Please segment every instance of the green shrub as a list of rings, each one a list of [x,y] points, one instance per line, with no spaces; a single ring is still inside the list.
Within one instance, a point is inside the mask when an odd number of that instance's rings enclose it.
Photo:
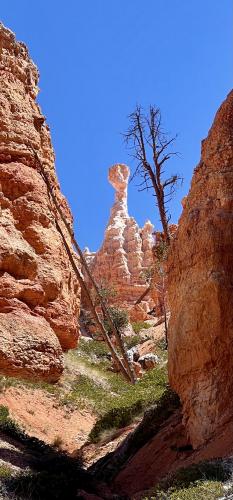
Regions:
[[[159,485],[145,494],[143,500],[151,499],[162,500],[168,499],[173,500],[190,500],[194,499],[203,500],[217,500],[223,494],[223,485],[231,476],[232,464],[226,464],[221,458],[216,460],[207,461],[195,464],[187,468],[183,468],[161,481]]]
[[[0,480],[3,480],[12,476],[13,471],[12,470],[9,466],[5,464],[1,464],[0,467]]]
[[[7,406],[1,405],[0,406],[0,425],[4,423],[9,417],[9,410]]]
[[[106,358],[106,357],[109,353],[109,349],[106,343],[102,341],[91,340],[87,341],[81,338],[79,342],[79,345],[77,350],[75,351],[78,352],[83,353],[89,356],[93,355],[93,354],[99,358]]]
[[[93,471],[98,479],[110,483],[116,475],[128,460],[132,456],[141,448],[153,437],[158,433],[162,424],[179,408],[180,404],[179,397],[168,387],[163,389],[163,390],[157,398],[153,397],[154,401],[154,405],[152,408],[148,403],[146,406],[146,400],[141,401],[142,405],[132,407],[132,412],[131,414],[134,419],[136,413],[142,408],[144,409],[150,407],[145,413],[142,420],[132,433],[127,436],[127,438],[118,449],[116,453],[109,454],[93,467]],[[98,432],[100,425],[102,423],[101,428],[106,424],[106,418],[100,422],[97,422],[92,431],[91,437],[96,441],[98,440]]]
[[[124,341],[127,347],[127,349],[131,349],[133,347],[137,346],[141,341],[141,337],[138,335],[134,335],[132,336],[126,337],[125,336]]]
[[[128,318],[128,314],[127,311],[116,307],[108,307],[108,311],[113,323],[118,330],[121,330],[127,326],[129,322]],[[109,334],[113,333],[111,324],[110,323],[108,319],[104,319],[104,325]]]
[[[140,399],[137,402],[128,407],[117,407],[113,408],[103,415],[96,423],[92,429],[89,435],[90,440],[95,443],[99,441],[102,432],[106,430],[113,429],[119,429],[124,427],[128,425],[132,422],[133,418],[141,412],[143,408],[143,403]]]
[[[139,332],[143,329],[148,329],[152,326],[151,325],[143,321],[139,321],[135,322],[132,322],[132,327],[135,333],[135,334],[139,334]]]
[[[199,481],[194,484],[190,484],[190,486],[186,488],[180,488],[176,490],[175,488],[171,488],[166,491],[159,491],[153,490],[147,493],[146,496],[142,497],[142,500],[205,500],[219,500],[223,493],[223,488],[220,482],[212,481]]]
[[[156,403],[167,389],[167,377],[166,368],[161,368],[157,367],[146,373],[143,378],[139,380],[135,386],[131,385],[124,381],[116,374],[112,374],[111,385],[112,390],[115,394],[115,397],[111,397],[111,395],[107,398],[105,394],[104,406],[105,410],[97,421],[89,436],[90,440],[96,442],[100,439],[101,435],[104,430],[114,428],[118,429],[128,425],[146,408]],[[116,397],[116,393],[118,393],[118,397]]]
[[[88,407],[88,406],[95,410],[96,414],[102,411],[106,403],[106,399],[109,399],[106,396],[106,389],[100,385],[92,379],[85,375],[80,375],[77,379],[72,385],[71,389],[67,395],[62,399],[63,404],[73,404],[83,408]]]

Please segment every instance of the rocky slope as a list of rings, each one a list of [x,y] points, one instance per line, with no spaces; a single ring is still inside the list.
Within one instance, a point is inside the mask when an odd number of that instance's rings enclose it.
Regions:
[[[152,249],[154,241],[152,233],[153,231],[153,225],[148,220],[142,229],[139,228],[134,218],[129,216],[128,212],[127,197],[128,181],[130,172],[128,167],[123,164],[116,164],[109,169],[109,181],[115,189],[115,198],[107,228],[106,228],[104,241],[99,251],[95,254],[86,249],[85,255],[95,278],[98,284],[106,283],[111,285],[117,293],[115,302],[131,310],[131,315],[132,319],[145,319],[148,311],[154,307],[154,302],[149,293],[137,308],[132,307],[141,294],[146,290],[147,286],[143,277],[143,272],[153,264],[153,260]]]
[[[57,380],[63,369],[62,349],[67,349],[75,346],[77,341],[78,287],[72,271],[59,234],[56,228],[54,214],[45,183],[41,175],[35,153],[39,156],[47,171],[59,202],[68,220],[72,222],[71,214],[66,201],[61,194],[54,167],[54,155],[51,143],[49,129],[36,101],[38,78],[38,71],[29,57],[27,49],[24,44],[16,42],[14,35],[1,24],[0,29],[0,199],[1,210],[0,243],[0,370],[2,374]]]
[[[169,327],[169,369],[170,383],[179,395],[183,404],[183,413],[186,430],[193,446],[198,447],[220,432],[223,425],[233,419],[233,381],[231,375],[233,368],[233,322],[232,318],[233,302],[233,244],[233,92],[231,92],[217,113],[207,138],[203,143],[200,163],[195,170],[190,191],[184,203],[184,209],[179,224],[178,231],[171,248],[169,264],[169,294],[171,309],[171,317]]]

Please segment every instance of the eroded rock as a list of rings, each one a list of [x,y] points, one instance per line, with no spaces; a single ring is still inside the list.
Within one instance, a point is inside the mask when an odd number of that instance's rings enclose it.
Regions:
[[[150,221],[147,221],[142,229],[139,227],[134,218],[129,216],[128,212],[127,197],[128,183],[130,172],[128,167],[123,164],[116,164],[109,169],[109,181],[115,189],[115,200],[112,209],[108,225],[106,229],[103,243],[99,251],[94,254],[86,248],[85,255],[88,263],[95,279],[98,284],[104,283],[111,286],[117,293],[113,302],[120,305],[130,310],[130,315],[132,320],[147,319],[147,312],[154,307],[154,302],[149,294],[143,299],[139,306],[133,307],[136,301],[148,287],[142,274],[153,265],[153,259],[152,248],[154,243],[153,232],[153,226]]]
[[[176,235],[172,244],[169,259],[169,296],[171,308],[171,317],[169,325],[169,371],[170,383],[179,395],[183,404],[183,413],[185,426],[194,447],[201,445],[207,441],[220,430],[224,423],[233,419],[233,380],[231,375],[233,370],[233,292],[232,288],[233,276],[233,92],[231,92],[217,113],[207,138],[202,144],[201,160],[194,173],[190,191],[184,203],[184,207]]]
[[[70,265],[59,233],[56,228],[53,208],[35,156],[35,150],[48,172],[56,195],[68,221],[72,224],[72,217],[65,198],[61,194],[54,167],[54,156],[48,127],[38,105],[35,100],[38,92],[38,71],[29,57],[25,44],[16,42],[14,34],[1,24],[0,29],[0,204],[1,208],[0,235],[0,372],[25,377],[38,377],[48,380],[56,380],[61,374],[63,367],[62,349],[75,348],[78,336],[77,321],[79,288]]]

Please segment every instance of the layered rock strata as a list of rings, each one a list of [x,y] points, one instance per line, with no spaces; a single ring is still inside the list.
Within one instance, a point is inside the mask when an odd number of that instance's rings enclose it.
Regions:
[[[0,24],[0,204],[1,208],[0,219],[0,373],[28,377],[37,377],[48,380],[57,380],[63,369],[63,360],[62,349],[75,348],[77,340],[77,317],[79,302],[79,290],[56,226],[53,208],[35,156],[35,151],[44,164],[59,202],[69,222],[72,223],[72,217],[65,198],[61,194],[54,167],[54,156],[48,127],[36,101],[38,90],[38,71],[29,57],[26,45],[17,42],[12,32]]]
[[[171,317],[169,325],[169,371],[170,383],[179,395],[183,404],[184,423],[191,442],[195,448],[207,441],[220,430],[222,426],[233,418],[233,379],[231,375],[233,370],[233,189],[233,90],[218,111],[207,138],[202,144],[201,160],[194,172],[190,191],[184,202],[184,207],[176,235],[171,247],[169,262],[169,296],[171,308]]]
[[[111,286],[117,292],[114,302],[131,309],[133,315],[139,319],[143,319],[147,317],[147,312],[154,307],[154,302],[149,294],[145,298],[137,308],[132,307],[136,301],[147,287],[143,273],[153,265],[153,257],[152,248],[154,243],[153,232],[153,226],[148,220],[142,229],[139,227],[134,218],[129,216],[128,212],[127,197],[128,183],[130,171],[126,165],[122,164],[116,164],[109,169],[109,181],[115,190],[115,201],[111,211],[110,218],[106,229],[103,243],[99,251],[95,254],[86,249],[85,255],[91,270],[96,281],[99,285],[104,284]]]

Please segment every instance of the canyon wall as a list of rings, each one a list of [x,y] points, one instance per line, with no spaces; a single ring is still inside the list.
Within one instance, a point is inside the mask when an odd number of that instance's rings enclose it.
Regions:
[[[69,222],[72,223],[72,217],[65,198],[61,194],[54,167],[54,156],[48,127],[36,101],[38,90],[38,71],[29,57],[26,46],[22,43],[17,43],[13,33],[0,24],[0,207],[0,356],[0,374],[39,378],[52,381],[58,379],[63,369],[63,358],[62,351],[76,346],[78,336],[77,327],[77,317],[79,306],[79,290],[56,226],[53,208],[35,154],[39,156],[49,176],[59,202]]]
[[[219,109],[207,138],[202,144],[201,160],[194,172],[190,191],[184,202],[184,207],[176,235],[172,244],[169,259],[169,295],[171,310],[171,317],[169,325],[169,376],[171,385],[179,395],[183,404],[184,422],[191,442],[195,448],[204,443],[220,430],[223,425],[233,418],[233,379],[231,375],[233,370],[233,189],[233,90]]]
[[[148,311],[154,307],[154,301],[149,293],[137,307],[133,306],[137,300],[148,287],[142,274],[153,265],[153,260],[152,248],[154,243],[153,232],[153,226],[148,220],[142,229],[139,227],[134,218],[129,216],[128,212],[127,197],[128,183],[130,172],[128,167],[123,164],[116,164],[109,169],[109,181],[115,190],[115,200],[111,212],[110,218],[106,229],[103,243],[99,251],[92,253],[87,248],[84,253],[94,277],[97,283],[112,287],[117,292],[113,302],[129,310],[131,315],[132,319],[145,319]]]

